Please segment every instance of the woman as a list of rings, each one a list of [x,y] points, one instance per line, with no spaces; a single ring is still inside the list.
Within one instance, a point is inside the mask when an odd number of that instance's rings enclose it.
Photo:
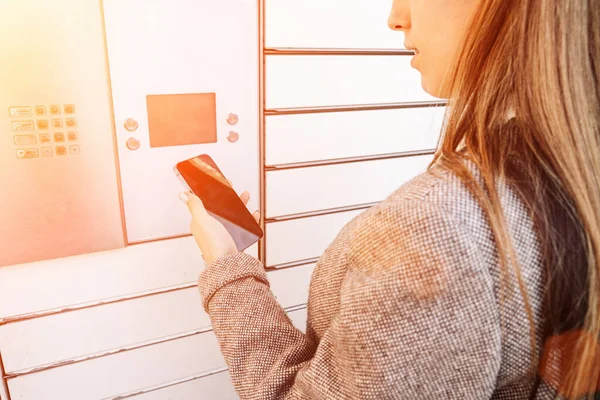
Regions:
[[[237,251],[225,229],[207,215],[199,199],[190,194],[186,200],[193,216],[192,231],[207,263],[198,283],[236,389],[242,399],[472,399],[581,398],[599,392],[600,272],[600,3],[594,0],[394,0],[389,22],[391,28],[405,33],[405,46],[415,50],[414,67],[421,72],[423,89],[437,97],[450,99],[442,141],[429,170],[347,224],[316,265],[310,288],[306,335],[294,328],[270,291],[263,267],[257,259]]]

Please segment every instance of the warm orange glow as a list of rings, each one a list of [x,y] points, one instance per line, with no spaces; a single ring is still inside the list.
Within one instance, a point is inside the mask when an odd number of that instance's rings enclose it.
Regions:
[[[582,331],[572,331],[560,335],[554,336],[548,339],[544,347],[544,351],[539,370],[540,375],[547,385],[558,392],[561,397],[566,398],[579,398],[590,393],[566,393],[566,384],[568,369],[573,361],[573,354],[579,343],[586,341],[593,341],[598,339],[592,338],[590,334]],[[598,347],[595,356],[596,360],[594,366],[600,366],[600,347]],[[600,392],[600,380],[599,378],[595,390]]]

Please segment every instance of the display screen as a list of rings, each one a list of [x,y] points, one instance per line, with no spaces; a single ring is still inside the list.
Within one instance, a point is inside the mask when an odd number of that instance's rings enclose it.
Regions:
[[[216,114],[216,93],[200,93],[198,94],[176,94],[150,95],[146,96],[147,106],[150,147],[154,148],[172,146],[213,143],[217,143]]]

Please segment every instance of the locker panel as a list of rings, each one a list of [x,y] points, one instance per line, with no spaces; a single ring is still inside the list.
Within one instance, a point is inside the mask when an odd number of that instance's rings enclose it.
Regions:
[[[267,176],[267,216],[270,217],[363,204],[381,201],[404,183],[426,170],[427,166],[432,159],[432,155],[425,155],[373,161],[275,171],[269,172]]]
[[[265,0],[265,17],[266,43],[267,47],[368,48],[403,48],[404,35],[389,28],[387,24],[392,2],[387,0],[347,0],[342,3],[336,0],[305,0],[301,2],[294,2],[278,0]]]
[[[0,317],[5,317],[78,304],[119,297],[194,282],[204,265],[198,248],[193,238],[189,237],[135,245],[122,249],[22,265],[15,267],[0,269]],[[257,246],[253,246],[245,252],[257,256]]]
[[[204,334],[138,350],[67,366],[21,377],[9,381],[9,389],[12,397],[22,400],[56,399],[67,400],[98,400],[177,379],[186,376],[224,366],[225,362],[220,353],[217,339],[211,331]]]
[[[306,333],[307,311],[306,307],[304,309],[297,311],[289,313],[290,318],[294,326],[304,333]]]
[[[353,218],[363,211],[351,211],[316,217],[267,224],[267,260],[268,266],[274,266],[280,264],[316,257],[320,257],[329,244],[333,241],[341,229]]]
[[[309,114],[270,116],[266,117],[266,163],[270,165],[320,160],[432,149],[436,147],[443,121],[445,106],[424,108]]]
[[[210,318],[203,310],[198,288],[194,287],[189,289],[68,313],[8,325],[0,327],[0,346],[5,367],[9,371],[26,369],[92,354],[96,354],[142,343],[149,342],[211,326]],[[309,265],[297,268],[269,272],[268,276],[272,291],[280,304],[285,308],[307,303],[309,281],[313,266]]]
[[[229,372],[225,371],[217,374],[179,384],[137,396],[134,399],[151,400],[193,400],[204,399],[217,400],[221,399],[226,400],[233,400],[239,398],[232,383]],[[289,314],[292,321],[302,332],[305,332],[307,311],[308,310],[304,309]]]
[[[438,100],[425,92],[421,86],[420,74],[410,66],[411,57],[407,56],[268,56],[266,60],[266,107],[270,109],[302,107],[330,106],[354,104],[367,104],[424,101]]]
[[[55,399],[68,400],[93,400],[118,397],[116,396],[161,384],[226,366],[224,360],[220,352],[218,342],[212,331],[200,335],[145,348],[54,369],[9,380],[9,387],[12,398],[23,400]],[[299,326],[305,325],[305,320],[290,313],[291,319]],[[306,312],[301,310],[294,313]]]
[[[202,309],[198,291],[193,289],[181,291],[74,312],[9,325],[0,327],[0,346],[3,350],[3,360],[8,371],[15,371],[102,352],[150,341],[201,328],[205,328],[211,325],[210,319]]]
[[[235,400],[239,399],[232,383],[229,371],[220,373],[170,387],[133,397],[134,400]]]
[[[277,271],[277,270],[267,272],[268,278],[275,296],[280,304],[284,307],[289,307],[308,303],[308,297],[310,281],[314,270],[315,264],[309,264],[292,268]]]

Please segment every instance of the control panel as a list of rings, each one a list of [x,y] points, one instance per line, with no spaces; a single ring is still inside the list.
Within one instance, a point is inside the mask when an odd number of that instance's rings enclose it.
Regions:
[[[13,138],[16,149],[16,155],[18,159],[29,159],[34,158],[73,155],[81,155],[81,148],[79,142],[79,133],[74,104],[61,105],[53,104],[51,105],[21,106],[9,106],[9,112],[11,127],[14,134]]]
[[[113,98],[117,145],[128,243],[137,243],[189,234],[189,213],[177,197],[183,188],[173,173],[173,167],[180,161],[205,153],[210,155],[239,192],[247,190],[251,193],[250,208],[257,209],[259,205],[258,111],[258,68],[259,64],[257,2],[241,0],[103,0],[107,46]]]

